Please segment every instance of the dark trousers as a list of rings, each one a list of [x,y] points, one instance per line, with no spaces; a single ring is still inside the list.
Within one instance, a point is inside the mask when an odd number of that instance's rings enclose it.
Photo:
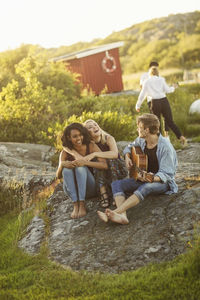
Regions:
[[[161,114],[164,118],[165,122],[165,126],[167,126],[166,125],[172,130],[178,139],[180,138],[182,134],[177,126],[174,122],[173,120],[171,108],[169,102],[167,98],[165,97],[166,98],[158,99],[152,99],[151,103],[151,107],[152,113],[156,115],[159,119],[161,122]],[[167,132],[166,128],[165,129]]]
[[[169,131],[170,129],[165,119],[164,120],[164,129],[165,131]],[[150,101],[147,103],[149,108],[150,113],[152,113],[153,115],[152,106],[152,102]],[[160,132],[162,127],[160,123]],[[161,122],[161,121],[159,118],[160,122]]]

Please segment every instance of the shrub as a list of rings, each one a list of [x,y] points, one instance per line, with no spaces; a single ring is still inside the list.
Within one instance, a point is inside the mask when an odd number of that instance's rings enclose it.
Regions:
[[[192,103],[195,99],[193,94],[188,93],[187,87],[182,87],[182,86],[178,88],[177,88],[175,92],[171,94],[168,95],[168,97],[170,104],[172,110],[173,118],[175,122],[182,132],[184,134],[188,133],[187,132],[187,127],[189,123],[189,119],[190,117],[189,112],[189,108]]]
[[[200,136],[200,124],[188,124],[187,128],[186,132],[187,130],[187,135],[191,137]]]
[[[93,119],[98,123],[101,128],[107,132],[115,137],[116,141],[124,140],[128,141],[133,140],[136,136],[137,134],[135,117],[129,116],[131,115],[121,114],[117,113],[119,112],[113,112],[109,111],[104,113],[100,112],[92,113],[94,112],[83,112],[81,116],[76,116],[74,115],[69,118],[61,125],[62,124],[57,124],[57,125],[54,132],[55,140],[57,140],[55,145],[57,149],[61,149],[61,145],[60,138],[65,127],[72,123],[73,122],[78,122],[82,123],[86,120],[89,119]]]
[[[54,128],[56,122],[62,123],[66,118],[68,109],[67,108],[68,101],[74,101],[79,94],[78,87],[75,83],[75,79],[69,73],[59,66],[50,65],[33,57],[28,56],[21,61],[16,67],[16,74],[21,77],[19,81],[13,79],[7,86],[3,88],[0,94],[0,108],[1,114],[0,121],[0,125],[2,129],[0,133],[0,141],[24,142],[52,144],[51,128]],[[47,76],[47,70],[49,70],[48,77]]]
[[[137,100],[137,95],[115,95],[117,96],[106,95],[96,96],[92,95],[88,95],[83,97],[72,102],[68,102],[67,107],[68,110],[67,115],[69,117],[72,115],[82,116],[81,115],[84,111],[88,112],[92,112],[94,113],[98,111],[104,112],[111,111],[113,112],[116,111],[119,113],[133,115],[136,113],[135,110],[135,104]]]

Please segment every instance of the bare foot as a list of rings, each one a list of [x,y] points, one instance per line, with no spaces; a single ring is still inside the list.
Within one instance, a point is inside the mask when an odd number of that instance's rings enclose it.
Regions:
[[[108,219],[114,222],[121,224],[128,224],[129,222],[129,221],[125,215],[126,214],[119,214],[109,209],[106,209],[106,214],[108,217]]]
[[[73,219],[77,219],[78,217],[79,207],[77,202],[75,203],[74,204],[74,208],[71,214],[71,218]]]
[[[80,201],[79,206],[78,218],[84,217],[87,213],[86,210],[85,205],[85,201]]]
[[[108,222],[108,218],[106,214],[100,211],[97,211],[97,213],[100,219],[105,222]]]

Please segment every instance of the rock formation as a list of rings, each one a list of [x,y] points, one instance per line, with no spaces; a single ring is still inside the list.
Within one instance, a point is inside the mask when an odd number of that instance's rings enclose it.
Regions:
[[[200,99],[198,99],[194,101],[191,105],[189,109],[189,113],[191,114],[196,113],[200,114]]]
[[[6,143],[0,142],[0,186],[8,185],[14,182],[22,186],[26,192],[31,193],[42,187],[49,185],[55,178],[55,169],[51,165],[50,158],[55,154],[55,149],[49,146],[44,145],[40,145],[20,143]]]
[[[132,270],[150,263],[165,261],[171,260],[178,255],[185,252],[188,247],[192,244],[196,228],[200,219],[200,143],[189,143],[188,147],[182,150],[177,151],[179,163],[176,179],[179,186],[179,190],[178,194],[153,197],[149,197],[137,206],[128,211],[129,225],[120,225],[112,223],[103,223],[98,217],[96,212],[99,208],[97,199],[87,199],[87,208],[88,214],[83,218],[75,220],[70,219],[70,215],[72,208],[71,200],[64,194],[61,182],[57,185],[53,193],[48,200],[46,212],[49,220],[50,232],[47,237],[45,229],[45,224],[42,218],[35,216],[27,228],[26,234],[20,242],[19,240],[19,246],[29,253],[34,254],[38,252],[43,241],[47,241],[50,259],[74,270],[83,270],[116,273],[127,270]],[[38,174],[37,180],[45,180],[46,183],[51,181],[55,175],[55,169],[50,166],[50,163],[42,159],[40,153],[40,164],[28,159],[27,164],[31,165],[30,169],[26,166],[26,175],[32,182],[33,178],[30,174],[35,170],[33,165],[38,171],[45,167],[45,173]],[[21,149],[18,153],[21,158],[22,154],[28,157],[28,152],[34,153],[34,149],[38,149],[36,145],[26,146],[16,146]],[[0,167],[6,176],[6,169],[11,165],[2,165],[2,156],[0,156],[1,163]],[[44,148],[42,152],[44,156],[49,152],[50,148]],[[17,157],[9,157],[16,160],[16,170],[20,163]],[[1,142],[0,153],[6,150]],[[11,148],[7,148],[7,152],[11,152]],[[15,144],[15,154],[18,152]],[[24,168],[24,164],[22,160],[21,166]],[[26,184],[29,184],[26,178]]]

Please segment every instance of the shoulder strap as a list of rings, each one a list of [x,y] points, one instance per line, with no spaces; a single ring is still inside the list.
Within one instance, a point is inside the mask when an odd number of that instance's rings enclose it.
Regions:
[[[90,146],[89,148],[90,144],[87,144],[86,147],[86,155],[90,154]]]

